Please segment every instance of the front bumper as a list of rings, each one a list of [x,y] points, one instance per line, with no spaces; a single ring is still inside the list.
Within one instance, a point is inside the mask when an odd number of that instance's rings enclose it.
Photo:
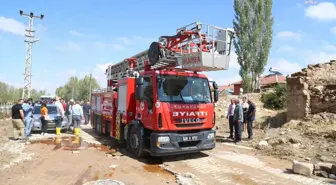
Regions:
[[[42,127],[41,121],[37,120],[33,120],[32,132],[33,131],[41,131]],[[48,120],[47,123],[47,130],[56,130],[56,122],[53,120]],[[65,129],[68,128],[68,122],[62,122],[61,129]]]
[[[215,130],[205,130],[194,133],[183,133],[183,134],[167,132],[168,133],[157,132],[153,132],[150,137],[150,149],[147,151],[153,156],[165,156],[183,154],[189,153],[193,153],[213,149],[215,146]],[[169,137],[169,141],[163,142],[158,142],[158,137]],[[214,137],[208,138],[209,134]],[[190,139],[184,141],[182,139]]]

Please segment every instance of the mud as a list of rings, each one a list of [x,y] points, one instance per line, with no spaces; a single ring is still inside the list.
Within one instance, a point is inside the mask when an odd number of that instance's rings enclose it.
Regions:
[[[113,154],[117,152],[119,148],[114,148],[111,146],[107,145],[95,144],[86,142],[84,139],[78,136],[67,136],[65,137],[51,137],[46,139],[32,140],[29,142],[32,144],[39,144],[54,145],[53,151],[58,150],[62,150],[73,151],[87,149],[95,149],[99,151],[104,152],[107,154]]]
[[[158,174],[162,175],[173,176],[172,174],[163,169],[157,164],[145,164],[143,167],[143,168],[146,172]]]

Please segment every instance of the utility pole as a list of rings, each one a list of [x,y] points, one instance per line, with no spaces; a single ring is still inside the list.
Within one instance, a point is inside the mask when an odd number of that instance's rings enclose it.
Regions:
[[[31,90],[32,62],[32,44],[40,40],[33,35],[33,32],[34,34],[35,30],[33,30],[33,20],[34,18],[38,18],[42,20],[44,17],[43,13],[39,16],[35,16],[32,11],[30,14],[25,14],[21,9],[20,12],[20,16],[28,17],[29,18],[29,22],[28,27],[29,28],[25,29],[26,33],[25,35],[26,39],[25,41],[27,44],[25,61],[24,74],[24,85],[22,94],[22,98],[30,98],[31,94]]]

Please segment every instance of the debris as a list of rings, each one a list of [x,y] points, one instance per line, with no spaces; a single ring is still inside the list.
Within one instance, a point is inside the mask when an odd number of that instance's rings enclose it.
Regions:
[[[122,182],[117,180],[107,179],[101,179],[103,180],[91,181],[84,184],[82,185],[126,185]]]
[[[109,166],[110,169],[114,169],[119,165],[115,165],[113,164]]]
[[[334,164],[333,163],[331,170],[331,174],[336,175],[336,165]]]
[[[336,180],[336,175],[332,174],[329,174],[329,178],[335,180]]]
[[[108,158],[114,156],[111,154],[105,154],[106,158],[107,156]]]
[[[299,162],[295,160],[293,160],[293,166],[292,168],[293,172],[299,174],[307,176],[311,176],[313,172],[314,168],[314,165],[310,163]]]
[[[176,183],[179,185],[196,185],[201,184],[192,179],[196,176],[190,173],[185,173],[187,174],[177,174],[175,175],[176,179]]]
[[[264,141],[259,142],[257,146],[258,147],[256,148],[261,150],[267,148],[269,146],[267,141],[264,140]]]
[[[160,164],[159,167],[172,174],[173,175],[179,174],[178,173],[169,168],[167,164]]]
[[[314,165],[314,170],[320,170],[325,171],[329,173],[331,172],[331,169],[333,164],[329,163],[318,163]]]
[[[72,151],[72,154],[79,154],[81,152],[77,151]]]
[[[194,178],[195,176],[195,175],[189,172],[186,173],[182,175],[185,177],[190,178]]]
[[[330,175],[326,172],[321,170],[318,170],[314,172],[314,175],[321,177],[328,178],[329,176]]]
[[[331,134],[330,132],[330,137],[335,139],[336,137],[336,129],[335,129],[333,130],[332,130]]]
[[[289,140],[289,142],[293,144],[297,144],[301,142],[299,139],[291,137]]]
[[[31,142],[28,141],[24,144],[28,145],[32,143]]]

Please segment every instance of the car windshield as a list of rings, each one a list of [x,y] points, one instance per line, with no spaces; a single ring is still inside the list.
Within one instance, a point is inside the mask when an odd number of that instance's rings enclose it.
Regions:
[[[211,103],[210,89],[208,80],[206,78],[192,77],[183,76],[163,75],[158,75],[157,80],[158,97],[159,101],[166,102],[172,102],[195,103]]]
[[[48,114],[57,114],[57,108],[54,106],[47,106],[48,112]],[[41,108],[41,106],[35,106],[34,109],[34,114],[41,114],[40,110]]]

